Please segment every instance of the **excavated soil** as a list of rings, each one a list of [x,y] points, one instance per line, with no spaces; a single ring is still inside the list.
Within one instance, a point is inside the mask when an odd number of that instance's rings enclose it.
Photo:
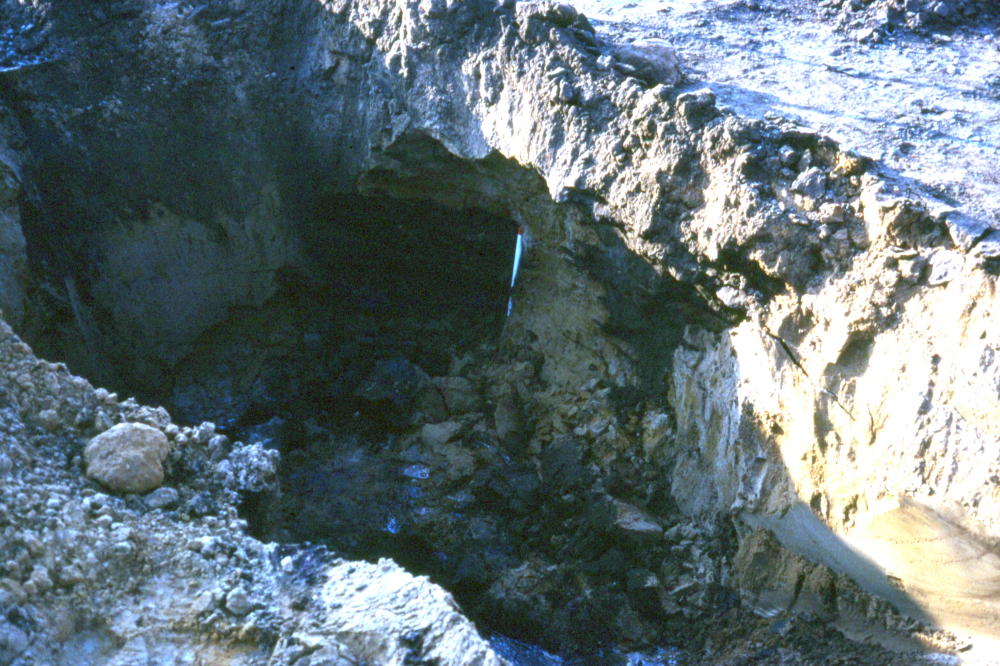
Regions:
[[[503,664],[837,664],[990,663],[996,643],[1000,592],[1000,378],[992,303],[1000,253],[996,20],[978,2],[581,2],[578,9],[552,2],[214,1],[208,3],[4,4],[0,79],[0,305],[13,328],[0,321],[0,664]],[[517,286],[508,288],[517,233],[525,245]],[[108,441],[124,442],[125,452],[94,462]]]

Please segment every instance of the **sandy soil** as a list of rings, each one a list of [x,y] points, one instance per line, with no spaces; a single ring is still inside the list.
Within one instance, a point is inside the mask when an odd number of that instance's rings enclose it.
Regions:
[[[844,147],[881,161],[886,167],[922,185],[938,205],[957,208],[1000,227],[1000,41],[991,25],[965,26],[942,33],[921,35],[901,30],[879,43],[857,42],[858,31],[844,31],[817,3],[798,0],[793,2],[728,0],[643,0],[635,3],[610,0],[578,0],[575,4],[605,36],[620,43],[653,36],[671,41],[681,56],[693,87],[710,87],[723,105],[744,116],[758,118],[779,116],[835,138]]]
[[[905,593],[929,613],[937,626],[973,634],[977,639],[974,644],[975,656],[998,658],[1000,643],[983,638],[994,634],[1000,622],[1000,551],[994,540],[980,536],[959,507],[947,505],[932,507],[907,499],[876,515],[855,540],[861,551],[884,565],[902,588],[905,580]]]

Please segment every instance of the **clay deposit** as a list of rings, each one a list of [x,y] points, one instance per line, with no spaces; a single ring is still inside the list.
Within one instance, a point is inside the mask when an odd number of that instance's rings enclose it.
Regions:
[[[815,664],[991,663],[1000,639],[1000,376],[994,302],[1000,240],[995,176],[995,98],[982,3],[712,3],[562,4],[551,2],[332,0],[90,3],[84,1],[0,6],[0,151],[0,664],[500,664],[504,663]],[[773,49],[818,48],[848,37],[857,72],[955,56],[970,96],[939,87],[913,114],[914,137],[890,156],[893,129],[830,110],[859,95],[840,80],[844,66],[796,88],[799,64]],[[964,124],[934,137],[931,126],[961,96]],[[750,25],[791,38],[724,45]],[[892,96],[864,74],[860,93],[891,107]],[[518,228],[525,244],[516,288],[508,290]]]

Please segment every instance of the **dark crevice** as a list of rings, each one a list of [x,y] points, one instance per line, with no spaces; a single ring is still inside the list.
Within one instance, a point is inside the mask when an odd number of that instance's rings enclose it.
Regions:
[[[764,271],[758,263],[747,258],[742,250],[731,248],[722,248],[719,253],[718,259],[712,265],[721,270],[741,275],[746,281],[749,288],[755,290],[767,298],[783,293],[786,289],[786,285],[781,279],[770,276]]]

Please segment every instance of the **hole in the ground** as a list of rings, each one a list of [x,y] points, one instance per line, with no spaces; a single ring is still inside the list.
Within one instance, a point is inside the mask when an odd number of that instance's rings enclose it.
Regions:
[[[183,253],[199,254],[210,267],[218,247],[238,243],[239,228],[219,229],[199,248],[200,222],[187,222],[167,204],[150,205],[150,215],[116,237],[120,254],[96,233],[75,255],[96,258],[86,267],[67,257],[64,272],[36,262],[37,273],[48,273],[52,307],[44,326],[35,326],[34,344],[45,357],[66,360],[73,369],[116,391],[166,406],[176,421],[193,425],[209,419],[231,439],[280,451],[280,493],[245,492],[239,510],[253,536],[286,544],[319,543],[348,556],[373,560],[385,556],[452,589],[467,612],[487,628],[540,641],[551,624],[541,617],[522,618],[517,606],[491,611],[487,590],[534,551],[557,557],[549,538],[557,531],[591,531],[580,509],[590,461],[570,442],[566,461],[552,461],[571,479],[543,489],[537,470],[523,457],[526,432],[514,432],[519,446],[505,447],[498,418],[512,419],[514,431],[527,428],[520,399],[506,392],[500,399],[513,413],[501,418],[492,388],[512,380],[484,374],[483,366],[520,368],[517,383],[536,384],[545,359],[537,350],[538,336],[524,329],[522,342],[502,344],[518,231],[517,214],[505,214],[510,193],[496,194],[503,186],[503,166],[486,165],[486,177],[455,159],[441,158],[439,146],[418,141],[409,159],[419,170],[397,182],[389,172],[370,173],[360,193],[321,193],[314,198],[311,217],[286,229],[264,229],[253,238],[296,248],[271,266],[244,250],[229,255],[230,265],[207,270]],[[158,330],[196,330],[180,359],[170,359],[142,336],[159,335]],[[534,196],[552,206],[534,173],[519,181],[521,203]],[[604,535],[583,537],[577,557],[596,558],[608,547]],[[174,327],[170,314],[180,311],[204,317],[204,326]],[[139,321],[147,301],[161,299],[163,321]],[[188,305],[201,300],[230,305],[211,314]],[[172,483],[210,470],[178,469]],[[29,236],[45,239],[41,211],[37,218]],[[260,302],[238,290],[265,289],[272,289]],[[212,507],[190,505],[191,516],[212,513]],[[544,507],[548,495],[561,496],[559,508]],[[256,271],[268,273],[267,281],[247,278]],[[145,251],[143,256],[137,268],[126,263]],[[628,408],[641,398],[623,395]]]
[[[663,386],[663,368],[686,322],[705,307],[680,283],[663,286],[654,271],[630,254],[617,237],[600,238],[586,210],[553,202],[541,177],[497,156],[471,164],[449,156],[439,144],[419,137],[395,149],[392,168],[367,172],[347,194],[340,183],[309,197],[308,215],[270,214],[234,222],[223,216],[207,231],[197,215],[168,202],[149,204],[147,217],[81,238],[81,247],[59,269],[35,265],[48,278],[51,312],[32,342],[41,353],[120,393],[166,406],[176,421],[193,425],[209,419],[229,438],[280,452],[280,492],[246,492],[239,510],[253,536],[287,545],[317,543],[353,558],[388,558],[447,587],[482,628],[558,649],[591,649],[623,640],[650,645],[671,622],[641,586],[665,559],[667,544],[625,540],[605,518],[595,519],[590,504],[614,497],[666,513],[675,513],[668,484],[617,439],[626,430],[630,443],[642,436],[643,410],[658,404],[621,350],[587,338],[607,328],[635,340],[651,386]],[[526,229],[529,257],[519,273],[512,320],[507,312],[519,225]],[[204,492],[184,508],[193,518],[214,513],[211,498]],[[208,463],[198,468],[176,468],[171,484],[213,473]],[[222,464],[227,451],[208,449],[213,464]],[[666,316],[681,323],[667,331],[657,323]],[[610,262],[598,250],[605,244],[616,249]],[[30,236],[45,237],[41,218]]]

